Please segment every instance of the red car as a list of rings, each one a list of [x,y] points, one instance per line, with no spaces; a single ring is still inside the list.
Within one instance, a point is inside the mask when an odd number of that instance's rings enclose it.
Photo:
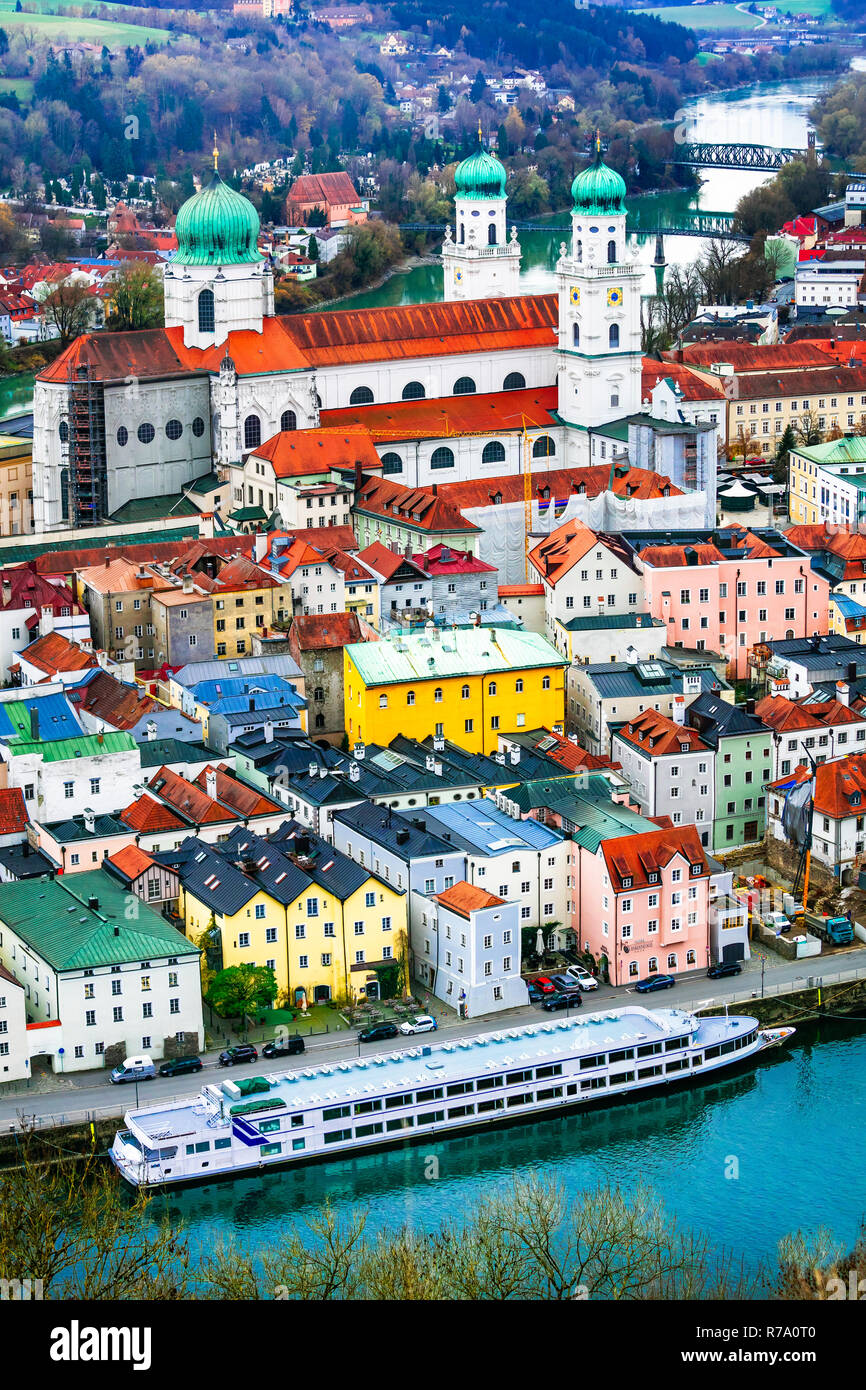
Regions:
[[[548,977],[541,976],[535,978],[531,983],[544,994],[556,993],[555,986]]]

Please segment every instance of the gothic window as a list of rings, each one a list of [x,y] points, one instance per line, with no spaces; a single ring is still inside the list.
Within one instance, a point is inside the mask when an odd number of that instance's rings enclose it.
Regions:
[[[607,259],[609,264],[614,264],[616,261],[616,244],[614,240],[610,240],[608,243],[607,252]]]
[[[619,326],[616,324],[611,324],[609,330],[609,348],[618,348],[620,340]]]
[[[323,714],[319,713],[316,714],[314,723],[316,728],[320,729],[325,727],[325,718]]]
[[[497,244],[497,232],[495,223],[490,223],[488,226],[488,244],[492,246]]]
[[[525,389],[526,385],[525,379],[522,373],[518,372],[511,372],[506,377],[503,384],[503,390],[510,390]]]
[[[573,323],[573,347],[578,348],[580,345],[580,329],[578,323]]]
[[[244,422],[244,448],[249,450],[256,448],[261,444],[261,424],[257,415],[248,415]]]
[[[486,464],[499,463],[504,462],[506,455],[504,447],[500,441],[492,441],[484,447],[482,455],[482,463]]]
[[[453,388],[453,394],[457,395],[472,394],[476,393],[476,382],[470,377],[464,376],[457,379]]]
[[[281,431],[293,431],[297,429],[297,418],[296,413],[292,410],[286,410],[281,414],[280,423],[280,427]]]
[[[403,461],[401,456],[395,452],[387,452],[382,457],[383,475],[401,473],[403,470]]]
[[[214,293],[209,289],[203,289],[198,296],[198,325],[200,333],[212,333],[215,328],[215,314]]]
[[[64,420],[59,423],[59,435],[60,441],[64,443],[68,441],[69,434],[68,423]]]
[[[402,400],[424,399],[426,395],[426,391],[424,385],[417,381],[411,381],[404,386],[402,392]]]
[[[455,460],[453,452],[450,448],[443,446],[439,446],[433,451],[430,464],[431,469],[442,469],[454,467]]]
[[[354,389],[351,393],[349,400],[349,405],[361,405],[372,404],[374,401],[374,396],[372,390],[365,386],[361,386]]]
[[[541,436],[534,440],[532,454],[534,458],[547,457],[553,457],[556,452],[554,440],[549,436]]]
[[[61,518],[65,520],[69,518],[69,470],[65,468],[60,473]]]

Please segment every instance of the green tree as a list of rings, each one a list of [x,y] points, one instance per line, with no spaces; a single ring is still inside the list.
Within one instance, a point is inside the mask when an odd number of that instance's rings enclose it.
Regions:
[[[797,446],[796,432],[790,422],[786,427],[776,449],[773,466],[773,482],[787,484],[790,452]]]
[[[161,326],[164,321],[163,291],[161,283],[153,267],[143,262],[134,261],[124,264],[112,282],[111,306],[105,327],[110,331],[135,330]]]
[[[273,970],[267,967],[245,964],[226,968],[217,974],[211,984],[208,999],[211,1006],[224,1017],[242,1017],[259,1009],[271,1006],[278,992],[276,978]]]
[[[308,242],[307,251],[308,258],[313,261],[318,261],[319,257],[319,249],[318,242],[315,235],[310,235]]]
[[[476,74],[469,91],[469,99],[473,104],[477,104],[485,97],[487,86],[483,72],[479,70]]]

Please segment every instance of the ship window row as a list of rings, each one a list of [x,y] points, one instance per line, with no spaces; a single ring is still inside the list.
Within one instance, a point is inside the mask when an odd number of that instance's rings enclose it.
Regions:
[[[748,1045],[753,1041],[756,1029],[721,1044],[708,1046],[704,1051],[704,1056],[707,1060],[720,1056],[727,1055]]]

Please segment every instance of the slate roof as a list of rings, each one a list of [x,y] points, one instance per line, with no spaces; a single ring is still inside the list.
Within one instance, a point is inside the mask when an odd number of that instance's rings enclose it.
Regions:
[[[143,769],[176,763],[207,763],[213,759],[213,751],[200,742],[188,742],[171,737],[162,738],[158,737],[154,739],[144,739],[139,745],[141,753],[141,765]]]
[[[364,868],[295,821],[286,821],[269,838],[270,842],[278,844],[286,853],[295,853],[301,856],[303,871],[324,889],[333,893],[342,900],[347,899],[370,878],[378,878],[368,868]],[[306,851],[298,848],[298,841],[302,846],[306,840],[308,847]],[[395,892],[403,892],[393,885],[387,884]]]
[[[732,736],[756,736],[770,734],[769,728],[757,715],[751,714],[741,707],[730,703],[715,694],[704,691],[688,707],[686,713],[687,722],[698,731],[704,742],[712,748],[717,748],[720,738]]]
[[[402,814],[387,807],[368,802],[362,802],[349,810],[335,812],[332,818],[351,830],[367,836],[378,845],[393,853],[407,863],[425,857],[439,857],[447,853],[454,853],[454,848],[428,829],[424,812],[415,817],[407,813]],[[423,829],[414,823],[416,819],[423,823]]]

